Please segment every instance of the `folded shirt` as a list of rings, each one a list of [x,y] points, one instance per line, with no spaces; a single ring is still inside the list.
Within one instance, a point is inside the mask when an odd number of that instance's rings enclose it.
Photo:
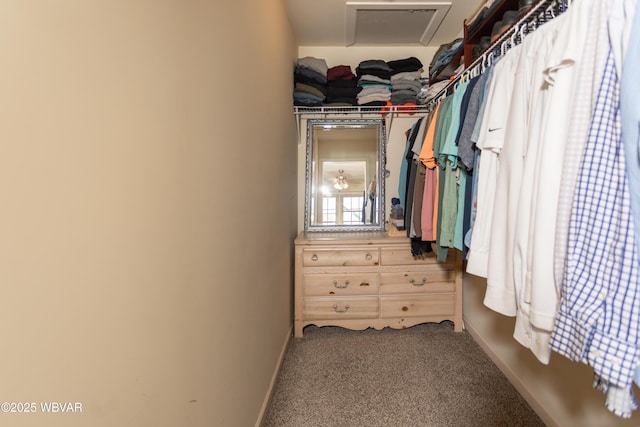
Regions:
[[[327,87],[327,98],[351,98],[355,99],[358,94],[362,89],[361,87],[343,87],[345,88],[337,87]]]
[[[398,74],[396,73],[406,72],[417,71],[423,68],[423,65],[420,60],[414,57],[410,57],[405,59],[390,61],[388,61],[387,64],[392,70],[392,74]]]
[[[360,76],[358,80],[358,84],[370,84],[374,83],[387,84],[387,85],[391,84],[391,80],[390,79],[382,78],[378,76],[370,74],[365,74],[361,76]]]
[[[393,84],[394,81],[401,80],[419,80],[422,78],[422,74],[418,71],[412,71],[410,72],[403,72],[392,75],[390,79]]]
[[[390,88],[386,86],[382,86],[376,85],[377,86],[372,86],[362,87],[362,90],[358,93],[358,97],[362,97],[372,95],[390,96],[391,92]]]
[[[313,86],[309,84],[299,83],[299,82],[295,84],[295,92],[302,92],[309,93],[318,97],[324,100],[326,97],[326,93]]]
[[[341,80],[351,80],[355,78],[355,76],[351,69],[351,67],[347,65],[340,65],[329,68],[327,72],[327,80],[330,81],[336,80],[340,81]]]
[[[296,63],[298,67],[309,69],[313,70],[326,77],[327,76],[328,68],[326,60],[307,56],[309,57],[299,58]]]
[[[328,80],[327,85],[327,87],[352,88],[357,87],[358,85],[358,81],[354,79],[351,80]]]
[[[356,76],[359,80],[359,78],[364,75],[370,75],[378,77],[384,79],[390,79],[391,75],[391,71],[373,68],[366,68],[356,67]]]
[[[414,95],[398,94],[394,93],[391,97],[391,103],[395,105],[403,105],[408,103],[413,104],[417,104],[418,100],[416,96]]]
[[[299,106],[323,106],[323,99],[311,94],[304,92],[294,92],[293,96],[294,100],[294,105]]]
[[[438,65],[438,62],[442,63],[443,58],[446,56],[452,56],[452,52],[457,52],[462,46],[464,42],[463,38],[458,38],[448,43],[440,45],[440,46],[434,55],[430,64],[430,66],[432,69]]]
[[[375,94],[366,96],[359,96],[357,100],[358,104],[359,105],[368,104],[368,103],[376,101],[381,102],[381,101],[385,102],[390,100],[391,98],[391,94],[389,93],[390,94],[384,96],[379,94]]]
[[[422,83],[418,81],[412,80],[414,81],[407,81],[409,80],[403,81],[402,80],[393,82],[392,87],[392,91],[408,90],[413,91],[415,94],[422,90]]]
[[[315,70],[308,68],[296,66],[294,72],[294,81],[306,83],[307,82],[316,82],[325,85],[327,81],[326,75],[324,75]]]
[[[433,78],[439,74],[453,59],[456,55],[463,47],[463,39],[456,39],[437,54],[434,58],[433,65],[430,71],[431,78]],[[454,65],[457,67],[458,63]]]
[[[358,68],[363,69],[369,69],[385,71],[390,73],[394,70],[388,65],[386,61],[380,60],[364,60],[359,63]]]

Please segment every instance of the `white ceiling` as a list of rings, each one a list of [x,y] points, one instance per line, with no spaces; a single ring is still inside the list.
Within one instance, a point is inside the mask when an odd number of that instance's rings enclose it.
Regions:
[[[348,20],[347,3],[358,2],[355,0],[284,0],[299,47],[300,46],[347,46],[351,37],[348,32],[347,24]],[[410,8],[412,3],[418,4],[433,3],[440,6],[450,4],[449,8],[443,13],[444,17],[431,36],[421,44],[419,39],[415,41],[417,45],[439,46],[462,36],[464,20],[471,17],[485,1],[481,0],[451,0],[447,1],[407,0],[400,1],[390,0],[368,0],[359,3],[368,3],[374,8],[379,9],[384,5],[388,5],[390,9],[398,7],[403,8]],[[406,45],[415,43],[400,42],[397,33],[389,35],[387,39],[381,40],[378,36],[374,43],[360,43],[360,45]]]

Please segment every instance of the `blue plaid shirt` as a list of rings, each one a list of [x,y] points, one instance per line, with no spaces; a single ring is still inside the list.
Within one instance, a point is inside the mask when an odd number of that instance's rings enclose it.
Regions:
[[[619,101],[620,87],[613,55],[609,52],[597,98],[574,197],[569,230],[565,273],[558,315],[550,343],[553,350],[575,361],[586,363],[595,370],[594,386],[605,393],[611,391],[607,404],[611,411],[622,417],[629,417],[637,405],[631,388],[634,372],[640,361],[640,284],[639,261],[631,213],[628,182],[625,170],[625,160],[622,148]]]

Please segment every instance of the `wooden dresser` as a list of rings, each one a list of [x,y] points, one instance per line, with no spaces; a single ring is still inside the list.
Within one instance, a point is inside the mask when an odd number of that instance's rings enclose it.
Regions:
[[[295,304],[294,337],[303,337],[303,327],[311,324],[322,326],[330,325],[360,330],[372,327],[379,330],[385,327],[404,328],[426,322],[453,321],[456,332],[462,331],[462,265],[459,251],[451,251],[447,263],[439,263],[433,255],[418,260],[412,257],[409,238],[389,237],[383,232],[329,233],[309,233],[301,232],[295,240]]]

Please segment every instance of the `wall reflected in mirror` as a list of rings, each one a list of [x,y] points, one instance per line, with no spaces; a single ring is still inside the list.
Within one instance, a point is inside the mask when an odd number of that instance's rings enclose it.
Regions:
[[[305,231],[364,231],[384,229],[384,180],[380,180],[385,166],[384,124],[382,119],[362,119],[358,120],[309,120],[307,135],[305,207]]]

